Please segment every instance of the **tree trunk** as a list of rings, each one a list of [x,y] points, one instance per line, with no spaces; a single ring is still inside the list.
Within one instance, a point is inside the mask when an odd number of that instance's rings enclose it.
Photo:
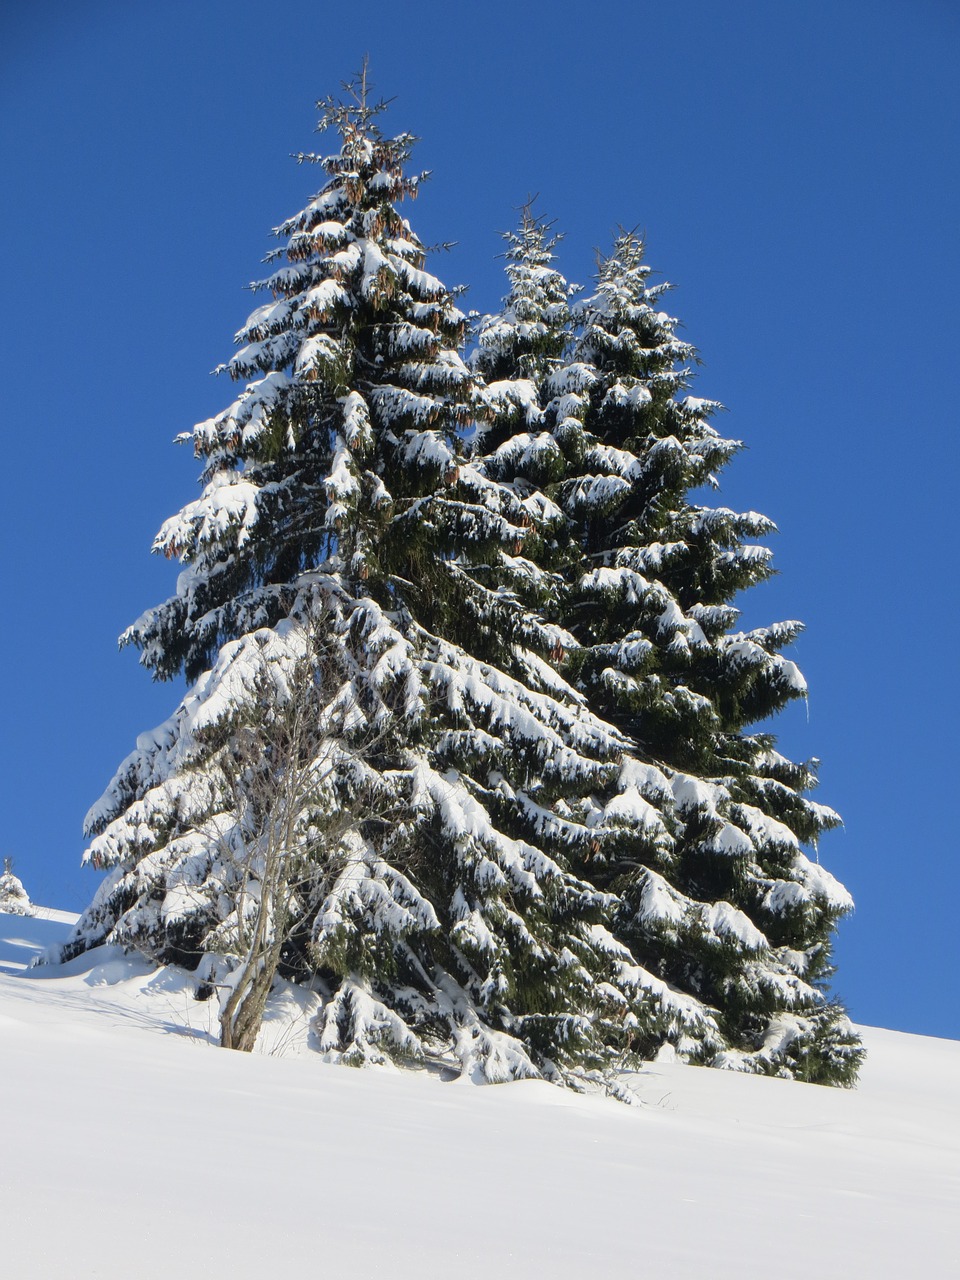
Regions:
[[[220,1014],[221,1046],[249,1053],[253,1049],[261,1026],[265,1005],[278,968],[282,943],[277,937],[280,923],[275,917],[277,901],[282,902],[286,891],[286,882],[283,876],[283,859],[275,847],[268,858],[261,886],[261,894],[252,938],[238,978]]]
[[[279,962],[279,947],[270,947],[264,955],[249,955],[242,975],[227,1000],[220,1014],[221,1046],[243,1052],[253,1051],[262,1022],[266,1001],[271,989]]]

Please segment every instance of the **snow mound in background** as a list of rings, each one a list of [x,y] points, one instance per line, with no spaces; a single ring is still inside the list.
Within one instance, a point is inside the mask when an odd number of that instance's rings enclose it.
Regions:
[[[459,1279],[590,1280],[644,1273],[673,1280],[741,1280],[748,1275],[882,1280],[911,1274],[954,1275],[960,1175],[960,1043],[865,1028],[868,1058],[860,1088],[851,1092],[659,1062],[630,1078],[641,1105],[631,1108],[535,1082],[482,1088],[425,1074],[328,1066],[308,1051],[312,996],[292,989],[275,1001],[257,1056],[214,1050],[216,1009],[193,1000],[188,979],[105,947],[62,968],[27,968],[33,958],[65,936],[75,916],[39,907],[35,917],[0,915],[0,1062],[3,1068],[3,1270],[5,1275],[152,1280],[313,1273],[397,1279],[454,1273]]]

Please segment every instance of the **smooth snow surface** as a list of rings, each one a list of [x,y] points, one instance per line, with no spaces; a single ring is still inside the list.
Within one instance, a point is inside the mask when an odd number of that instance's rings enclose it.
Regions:
[[[960,1043],[864,1028],[869,1055],[859,1090],[844,1091],[659,1062],[631,1079],[642,1105],[632,1107],[534,1082],[482,1087],[429,1075],[328,1066],[308,1050],[309,998],[291,992],[278,1000],[265,1038],[274,1054],[243,1055],[214,1049],[208,1034],[212,1005],[194,1002],[183,979],[103,948],[61,969],[25,969],[35,953],[64,937],[74,916],[40,908],[36,918],[0,915],[0,1199],[3,1221],[0,1249],[3,1276],[154,1280],[315,1274],[384,1279],[433,1276],[567,1280],[646,1274],[668,1280],[741,1280],[750,1276],[861,1279],[960,1275]]]

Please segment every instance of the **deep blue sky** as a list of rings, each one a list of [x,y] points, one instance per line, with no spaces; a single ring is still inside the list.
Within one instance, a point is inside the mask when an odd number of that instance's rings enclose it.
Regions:
[[[795,708],[777,726],[788,754],[822,758],[820,798],[842,811],[847,826],[826,838],[820,855],[857,897],[857,914],[841,928],[835,988],[862,1023],[960,1037],[957,824],[957,491],[960,325],[960,10],[953,0],[690,0],[686,3],[366,3],[352,6],[292,0],[275,9],[247,0],[130,4],[128,0],[36,1],[4,12],[0,34],[0,237],[3,266],[3,617],[0,652],[5,733],[1,841],[35,900],[80,909],[98,879],[80,868],[82,818],[140,732],[169,715],[180,689],[152,683],[131,652],[116,654],[117,633],[172,589],[175,569],[148,554],[159,523],[195,495],[196,464],[170,440],[230,401],[231,388],[207,372],[232,352],[232,336],[254,304],[241,286],[258,275],[270,227],[301,207],[322,179],[288,154],[317,147],[314,105],[370,55],[373,81],[394,102],[386,126],[419,134],[418,161],[435,174],[409,215],[423,240],[458,244],[432,266],[448,283],[469,283],[468,306],[492,311],[504,290],[498,238],[529,193],[566,234],[560,266],[585,285],[618,225],[645,229],[650,262],[677,286],[668,303],[703,356],[695,391],[729,406],[721,427],[749,445],[725,472],[721,502],[766,512],[781,528],[774,545],[781,577],[741,600],[748,624],[799,616],[809,627],[795,651],[811,687],[809,714]]]

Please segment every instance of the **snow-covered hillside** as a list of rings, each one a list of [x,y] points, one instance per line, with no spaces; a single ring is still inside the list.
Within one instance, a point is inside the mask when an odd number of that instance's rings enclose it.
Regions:
[[[205,1021],[214,1010],[194,1002],[180,980],[111,952],[93,953],[63,969],[26,969],[32,956],[64,935],[73,916],[40,908],[35,918],[0,915],[0,1209],[0,1264],[4,1276],[151,1280],[312,1274],[385,1279],[431,1275],[562,1280],[627,1275],[720,1280],[759,1276],[873,1279],[960,1274],[956,1213],[960,1195],[960,1044],[865,1028],[869,1056],[859,1089],[852,1092],[660,1063],[632,1079],[642,1104],[634,1108],[533,1082],[486,1088],[421,1074],[328,1067],[307,1049],[308,1008],[281,1001],[267,1030],[268,1054],[249,1056],[214,1049]]]

